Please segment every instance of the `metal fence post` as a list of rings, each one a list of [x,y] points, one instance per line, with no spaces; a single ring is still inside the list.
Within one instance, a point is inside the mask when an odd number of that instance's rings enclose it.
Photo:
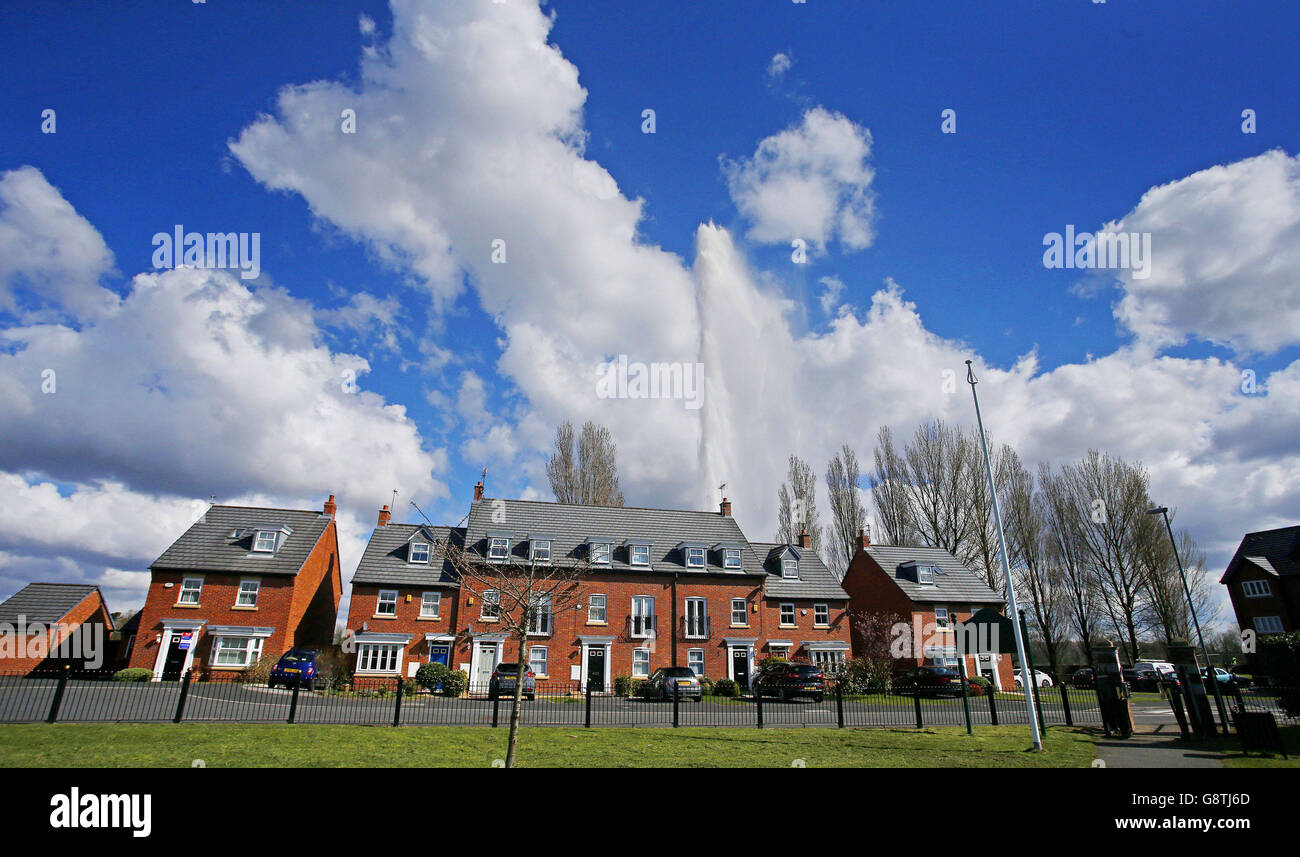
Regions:
[[[295,722],[299,693],[299,683],[295,682],[291,689],[291,698],[287,722],[291,724]]]
[[[186,671],[182,678],[180,686],[180,693],[178,699],[177,707],[174,715],[173,722],[178,723],[182,722],[185,707],[189,689],[192,678],[192,669]]]
[[[396,680],[396,697],[393,721],[393,727],[398,727],[400,723],[404,683],[402,677],[399,675]],[[295,703],[296,701],[296,688],[295,690]]]
[[[492,727],[497,729],[499,721],[499,692],[492,695]]]
[[[959,656],[958,658],[960,669],[959,675],[962,686],[962,696],[964,715],[966,728],[968,735],[973,735],[973,727],[970,703],[967,671],[965,667],[965,654],[959,651]]]
[[[988,696],[991,720],[991,725],[995,726],[999,725],[998,713],[996,703],[996,695],[997,689],[991,685]]]
[[[68,674],[69,667],[65,666],[60,675],[46,720],[47,723],[52,723],[56,720],[65,690],[68,679]]]
[[[679,721],[679,712],[680,690],[675,681],[673,685],[674,690],[673,697],[673,727],[678,728],[680,724]]]
[[[757,717],[756,728],[763,729],[763,697],[761,687],[756,686],[754,692],[756,704]]]
[[[1068,696],[1067,684],[1062,682],[1057,685],[1061,699],[1065,722],[1067,727],[1072,727],[1074,724]]]
[[[923,728],[922,712],[920,698],[919,685],[914,685],[913,690],[913,696],[916,724],[916,728],[919,730]]]
[[[591,713],[592,693],[591,682],[587,681],[585,689],[585,728],[591,728]]]
[[[837,714],[838,728],[844,728],[845,725],[843,699],[843,679],[836,681],[836,696]]]

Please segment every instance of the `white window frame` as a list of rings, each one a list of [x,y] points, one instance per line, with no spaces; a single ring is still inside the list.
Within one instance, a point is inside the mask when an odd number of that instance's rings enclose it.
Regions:
[[[590,624],[607,624],[607,596],[602,593],[596,593],[589,596],[588,601],[588,613],[587,622]],[[595,611],[599,610],[599,619],[595,618]],[[597,605],[597,598],[599,601]]]
[[[546,677],[548,674],[549,664],[548,651],[546,646],[529,646],[528,669],[534,672],[536,677]],[[537,651],[541,653],[540,659],[536,656]],[[540,662],[542,669],[538,670],[537,667]]]
[[[723,552],[724,568],[731,569],[738,569],[742,568],[742,556],[740,548],[725,548]]]
[[[941,631],[947,631],[951,629],[951,616],[948,607],[935,606],[934,610],[936,630]]]
[[[1257,616],[1252,620],[1255,630],[1259,633],[1284,633],[1284,626],[1280,616]]]
[[[771,657],[775,657],[787,661],[789,660],[790,646],[782,645],[773,646],[769,645],[769,649]]]
[[[694,671],[697,677],[704,677],[705,663],[705,651],[701,648],[690,648],[687,653],[687,666]],[[698,661],[699,668],[695,669]]]
[[[178,595],[177,605],[183,605],[196,606],[200,604],[201,600],[201,595],[204,583],[204,577],[184,577]],[[195,593],[193,600],[187,600],[186,595],[191,592]],[[191,583],[196,583],[197,587],[190,587]]]
[[[375,612],[376,616],[393,618],[397,616],[397,605],[400,598],[398,590],[386,590],[379,590],[376,603]],[[384,605],[391,602],[392,608],[392,612],[384,612]]]
[[[405,647],[402,643],[386,643],[364,642],[357,644],[356,674],[385,674],[400,673]]]
[[[1272,593],[1270,582],[1266,580],[1248,580],[1243,582],[1242,587],[1243,594],[1249,598],[1254,598],[1271,597]]]
[[[245,668],[256,665],[260,659],[263,646],[263,638],[258,636],[221,635],[213,637],[211,666],[215,667],[238,668]],[[231,652],[241,652],[242,656],[237,662],[223,662],[221,656]]]
[[[510,554],[510,537],[489,537],[488,554],[488,561],[499,563],[507,560]]]
[[[589,544],[588,552],[590,563],[594,565],[609,565],[611,560],[612,546],[610,543],[600,542],[594,542]]]
[[[845,651],[839,650],[819,650],[810,651],[812,664],[821,668],[823,672],[838,672],[844,668],[846,661]]]
[[[791,602],[784,602],[779,604],[779,625],[782,627],[795,627],[797,624],[797,618],[795,604]],[[787,622],[785,615],[788,607],[790,618]]]
[[[829,627],[829,605],[824,603],[814,603],[814,627],[823,628]],[[817,617],[821,614],[822,618]]]
[[[278,533],[273,530],[258,530],[255,534],[254,542],[252,548],[252,552],[257,553],[274,553],[278,542]],[[264,547],[263,543],[264,537],[270,537],[270,547]]]
[[[439,591],[422,591],[421,604],[419,618],[424,619],[440,619],[441,603],[441,597],[442,593]],[[427,611],[432,604],[432,612]]]
[[[748,603],[745,599],[737,598],[733,598],[730,605],[731,609],[731,625],[735,627],[748,627]],[[737,605],[739,605],[739,611],[741,620],[737,622]]]
[[[706,567],[706,549],[701,547],[686,547],[686,566],[689,568],[702,568]]]
[[[426,542],[419,541],[411,543],[410,556],[410,562],[416,564],[429,564],[431,553],[430,545]],[[418,558],[418,553],[422,553],[423,558]],[[421,547],[423,551],[418,551]]]
[[[550,597],[545,597],[539,600],[538,609],[530,618],[527,632],[528,636],[550,636],[553,629],[553,617]]]
[[[480,620],[485,621],[497,621],[500,617],[500,591],[496,590],[485,590],[482,595],[480,603]]]
[[[548,539],[530,541],[530,558],[534,563],[550,565],[552,561],[552,557],[553,541]]]
[[[633,544],[629,550],[629,564],[633,566],[642,567],[648,567],[650,564],[650,546]],[[639,553],[643,555],[643,558],[638,557]]]
[[[653,631],[655,611],[654,596],[637,595],[632,597],[630,613],[630,637],[637,639],[649,639],[654,636]],[[646,620],[642,631],[637,633],[637,618]],[[648,611],[643,608],[648,603]],[[638,610],[638,605],[644,609]]]
[[[650,674],[651,656],[650,648],[644,647],[635,647],[632,653],[632,661],[631,674],[633,678],[648,678]],[[644,672],[638,672],[639,656],[644,655]]]
[[[256,608],[260,591],[260,578],[241,578],[238,589],[234,606],[242,608]],[[251,596],[251,603],[245,603],[243,598],[250,593],[244,588],[250,584],[252,585]]]
[[[784,556],[781,561],[782,579],[799,579],[799,560],[791,556]]]
[[[934,570],[932,566],[924,565],[917,565],[917,580],[919,585],[934,585]]]
[[[697,596],[684,598],[684,605],[683,616],[685,620],[684,637],[688,639],[708,639],[708,607],[706,598]],[[700,605],[700,609],[696,615],[698,625],[692,630],[691,619],[692,612],[689,606],[693,603]]]

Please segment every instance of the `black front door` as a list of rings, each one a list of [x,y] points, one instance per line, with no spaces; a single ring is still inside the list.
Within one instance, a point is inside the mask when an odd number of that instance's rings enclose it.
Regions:
[[[604,692],[605,658],[607,653],[603,647],[592,647],[588,649],[587,666],[587,685],[593,692]]]
[[[750,679],[749,672],[749,652],[743,648],[733,648],[731,654],[734,680],[739,686],[742,692],[748,692]]]
[[[182,634],[178,632],[173,632],[169,644],[165,658],[161,679],[165,681],[174,681],[180,678],[184,662],[188,651],[181,648],[182,640]]]

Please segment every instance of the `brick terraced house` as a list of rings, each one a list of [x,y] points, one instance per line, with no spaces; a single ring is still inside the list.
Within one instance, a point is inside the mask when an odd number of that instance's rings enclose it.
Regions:
[[[295,645],[329,646],[342,591],[333,494],[320,511],[213,505],[150,566],[152,577],[130,658],[130,666],[152,669],[155,679],[174,679],[191,668],[212,671],[239,670],[256,664],[262,656],[277,657]]]
[[[0,639],[0,674],[28,673],[37,670],[48,670],[68,666],[74,669],[93,669],[103,666],[109,656],[109,638],[113,628],[113,623],[99,588],[90,584],[30,583],[0,605],[0,622],[6,627]]]

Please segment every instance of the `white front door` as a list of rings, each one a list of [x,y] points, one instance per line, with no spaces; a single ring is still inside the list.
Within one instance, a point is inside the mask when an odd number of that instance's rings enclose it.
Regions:
[[[500,658],[501,644],[496,642],[477,643],[477,654],[475,672],[472,680],[476,690],[485,690],[490,682],[492,673]]]

